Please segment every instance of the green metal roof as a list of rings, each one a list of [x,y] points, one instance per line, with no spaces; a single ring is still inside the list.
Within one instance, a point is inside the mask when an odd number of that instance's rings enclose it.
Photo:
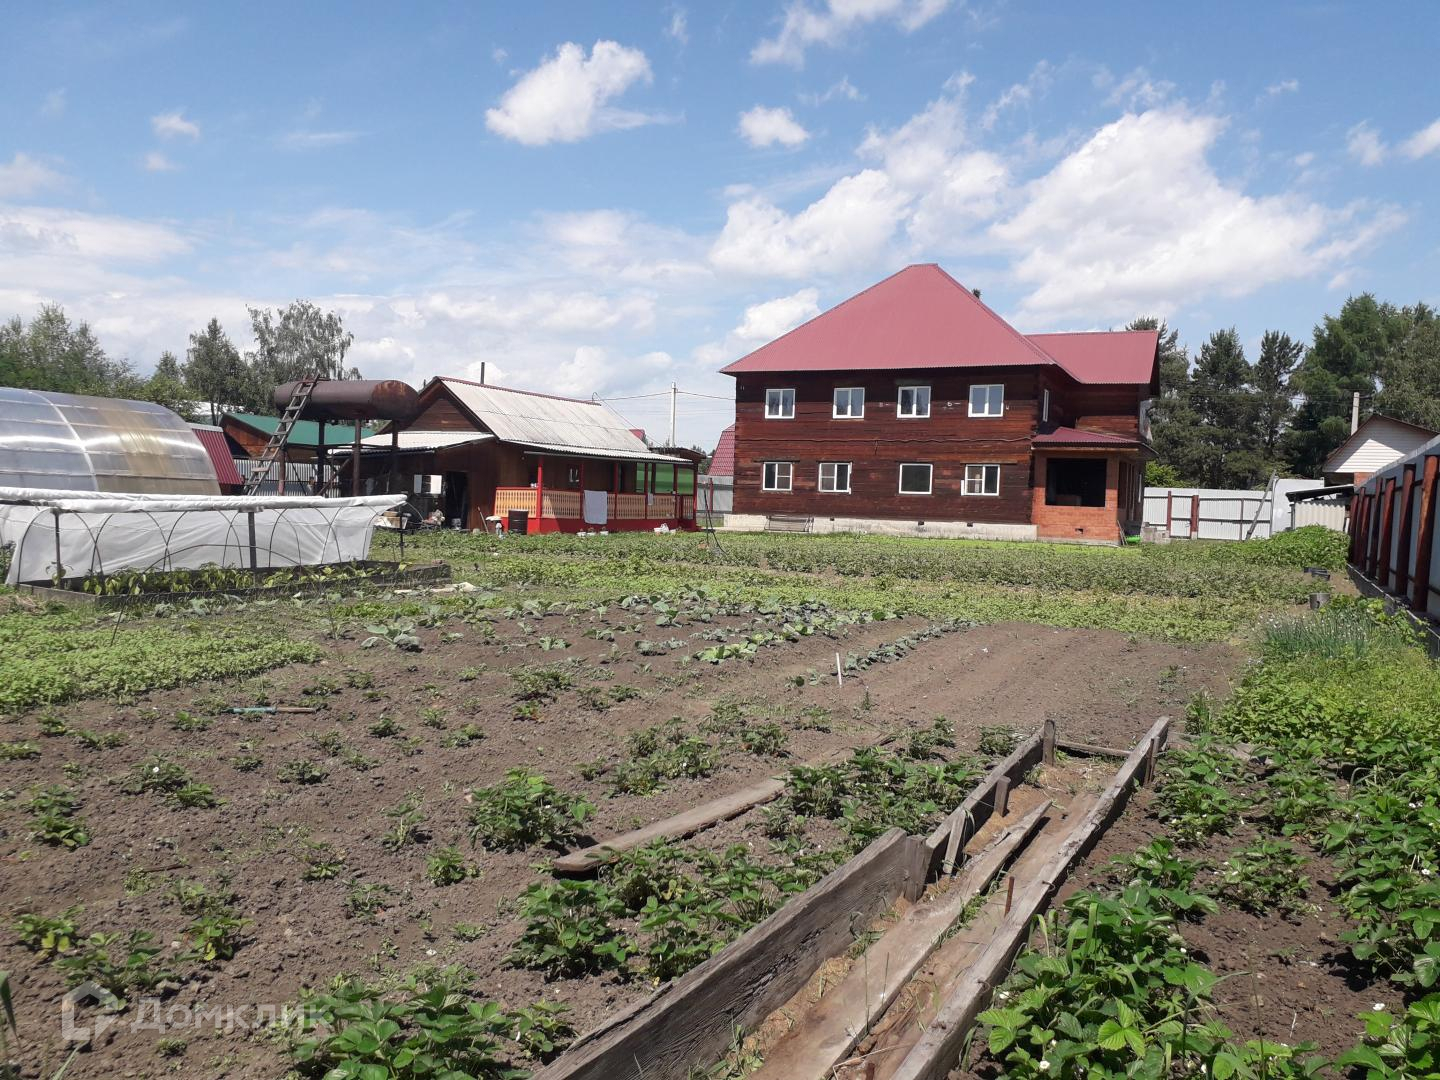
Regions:
[[[320,426],[318,422],[301,420],[293,426],[288,442],[293,446],[314,448],[320,445]],[[354,424],[334,422],[325,424],[325,447],[342,447],[352,445],[354,438]],[[279,417],[235,412],[225,414],[243,424],[267,435],[273,434],[279,423]],[[362,438],[376,434],[384,427],[384,423],[362,424]]]

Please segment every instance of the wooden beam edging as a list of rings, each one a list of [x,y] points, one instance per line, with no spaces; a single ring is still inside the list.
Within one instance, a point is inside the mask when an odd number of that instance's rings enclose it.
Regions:
[[[789,774],[788,770],[784,775],[771,777],[671,816],[558,857],[552,865],[552,873],[562,876],[586,875],[624,852],[661,838],[685,838],[713,825],[740,815],[783,794]],[[854,747],[843,747],[808,763],[813,767],[827,765],[861,749]],[[892,733],[871,744],[871,748],[880,749],[894,742],[899,733]]]
[[[922,841],[894,827],[856,856],[706,961],[584,1036],[559,1058],[533,1076],[533,1080],[686,1080],[694,1064],[719,1061],[731,1044],[736,1029],[750,1029],[799,991],[823,962],[852,945],[854,928],[869,925],[902,896],[915,900],[924,888],[926,852]]]
[[[925,842],[929,853],[929,871],[933,873],[942,867],[945,874],[953,873],[963,846],[989,818],[994,808],[997,784],[1002,777],[1008,779],[1012,788],[1041,760],[1044,748],[1043,731],[1037,731],[1014,749],[1012,753],[991,769],[966,799],[948,815],[931,833]]]
[[[985,889],[1034,834],[1052,805],[1047,799],[1017,819],[969,861],[949,891],[910,910],[870,946],[837,986],[829,990],[790,1032],[766,1053],[762,1067],[751,1075],[757,1080],[826,1080],[864,1038],[916,972],[942,944],[971,901]]]
[[[687,837],[712,825],[737,816],[756,806],[773,800],[785,791],[786,781],[781,778],[771,778],[694,807],[682,813],[616,836],[557,858],[552,865],[553,873],[564,876],[582,875],[592,871],[622,853],[658,839]]]
[[[1040,913],[1072,866],[1087,851],[1124,806],[1137,781],[1150,781],[1148,762],[1164,745],[1171,723],[1167,716],[1156,723],[1130,754],[1090,811],[1073,827],[1049,864],[1019,893],[1001,930],[975,961],[969,974],[963,978],[918,1042],[901,1063],[892,1080],[943,1080],[954,1068],[969,1031],[1029,935],[1031,918]]]

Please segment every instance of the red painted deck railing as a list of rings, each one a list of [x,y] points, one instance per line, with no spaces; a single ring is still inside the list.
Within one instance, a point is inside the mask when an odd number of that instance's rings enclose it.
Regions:
[[[608,519],[613,520],[693,520],[696,512],[694,495],[655,493],[609,493]],[[544,490],[543,506],[537,505],[537,489],[529,487],[496,488],[493,514],[504,519],[511,510],[523,510],[536,517],[578,520],[583,516],[582,492]]]

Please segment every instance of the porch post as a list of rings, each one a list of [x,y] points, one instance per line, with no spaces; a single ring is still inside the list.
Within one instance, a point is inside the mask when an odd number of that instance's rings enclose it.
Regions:
[[[539,533],[543,507],[543,467],[544,459],[542,455],[537,457],[537,476],[535,500],[535,508],[536,532]]]
[[[1428,611],[1432,561],[1437,515],[1437,488],[1440,484],[1440,454],[1434,454],[1425,459],[1420,501],[1420,512],[1416,542],[1416,565],[1412,583],[1411,610],[1423,614]]]

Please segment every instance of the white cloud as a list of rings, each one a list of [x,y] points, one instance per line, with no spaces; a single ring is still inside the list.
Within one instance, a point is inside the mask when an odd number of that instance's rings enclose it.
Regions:
[[[1358,251],[1396,223],[1392,213],[1337,212],[1291,195],[1252,196],[1218,176],[1206,157],[1225,126],[1223,119],[1173,107],[1129,114],[1097,131],[1089,140],[1025,189],[1021,209],[991,229],[992,237],[1015,257],[1013,275],[1031,290],[1021,303],[1021,314],[1032,320],[1078,318],[1097,324],[1145,310],[1170,311],[1202,294],[1243,295],[1270,283],[1307,276]]]
[[[950,6],[950,0],[825,0],[822,6],[813,9],[805,0],[794,0],[786,7],[780,30],[775,37],[762,40],[751,50],[750,59],[753,64],[782,63],[798,67],[803,66],[806,50],[815,45],[832,46],[839,44],[854,30],[864,25],[882,21],[895,23],[907,32],[912,32],[935,18]]]
[[[1378,133],[1365,121],[1351,128],[1347,134],[1347,149],[1350,155],[1364,166],[1372,167],[1381,163],[1387,155],[1388,150]]]
[[[8,164],[0,162],[0,199],[27,198],[41,191],[61,186],[65,181],[65,177],[39,160],[23,152],[16,152]]]
[[[796,119],[787,107],[767,107],[758,105],[740,115],[738,129],[740,134],[752,147],[763,148],[777,143],[792,148],[801,145],[810,137],[809,133]]]
[[[497,46],[492,49],[491,54],[492,61],[498,65],[503,64],[508,57],[508,51],[502,47]]]
[[[1270,85],[1265,88],[1265,97],[1275,97],[1284,94],[1298,92],[1300,85],[1299,81],[1293,78],[1289,78]]]
[[[568,41],[536,68],[524,74],[503,96],[498,107],[486,111],[486,126],[495,133],[528,146],[577,141],[600,131],[635,127],[656,121],[655,117],[611,107],[607,104],[636,83],[649,84],[653,76],[644,52],[606,40],[597,41],[587,58],[583,46]]]
[[[725,226],[711,247],[710,258],[719,269],[749,275],[801,278],[821,273],[839,273],[877,263],[888,247],[909,201],[882,170],[868,169],[838,181],[821,198],[797,214],[790,214],[761,198],[751,198],[729,205]]]
[[[770,341],[820,314],[818,289],[804,288],[792,294],[748,306],[745,310],[741,322],[730,334],[734,341],[753,345]]]
[[[1316,156],[1314,152],[1307,151],[1296,155],[1292,160],[1293,164],[1302,169],[1308,168],[1315,160]]]
[[[67,92],[63,87],[46,93],[40,109],[41,116],[47,119],[58,119],[64,115],[67,105]]]
[[[812,107],[816,107],[838,98],[842,98],[849,101],[865,101],[865,95],[849,81],[848,76],[844,76],[821,93],[800,93],[798,97],[802,104]]]
[[[682,8],[677,8],[672,12],[670,21],[665,30],[665,35],[682,45],[688,44],[689,39],[686,11]]]
[[[164,172],[175,171],[177,167],[164,153],[157,151],[151,151],[146,154],[142,163],[144,170],[150,172]]]
[[[1440,119],[1437,119],[1400,144],[1400,151],[1407,157],[1414,160],[1424,157],[1440,149]]]
[[[0,207],[0,264],[13,258],[50,259],[62,263],[153,263],[187,252],[191,245],[185,236],[169,226],[113,216],[91,214],[72,210],[29,207]]]
[[[1028,105],[1037,97],[1042,96],[1047,92],[1053,81],[1054,73],[1053,67],[1046,61],[1042,60],[1035,65],[1030,74],[1024,82],[1014,84],[1008,88],[993,102],[988,106],[982,116],[980,124],[982,129],[988,131],[994,128],[1001,114],[1014,107]]]
[[[1118,81],[1108,69],[1101,69],[1092,80],[1096,88],[1108,92],[1103,104],[1128,109],[1143,109],[1155,107],[1168,101],[1175,93],[1175,84],[1167,80],[1153,78],[1145,67],[1139,67]]]
[[[163,139],[181,137],[197,140],[202,132],[198,124],[185,118],[182,110],[175,110],[170,112],[158,114],[151,118],[151,124],[155,135]]]
[[[285,133],[279,140],[279,144],[286,149],[298,150],[319,149],[348,144],[361,137],[359,132],[335,130],[327,131],[295,130]]]

